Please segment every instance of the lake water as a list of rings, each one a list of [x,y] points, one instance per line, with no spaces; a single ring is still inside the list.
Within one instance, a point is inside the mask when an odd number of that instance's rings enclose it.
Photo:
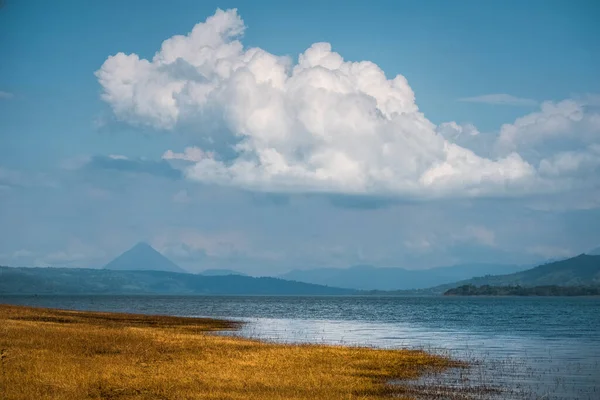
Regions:
[[[474,362],[468,371],[456,370],[440,375],[425,377],[414,385],[425,384],[448,388],[457,387],[476,389],[481,387],[502,389],[500,394],[489,393],[481,397],[473,393],[473,398],[524,399],[600,399],[600,298],[524,297],[364,297],[227,296],[0,296],[0,303],[6,303],[72,309],[127,312],[184,316],[206,316],[242,320],[247,322],[238,335],[281,342],[306,342],[396,348],[419,348]]]

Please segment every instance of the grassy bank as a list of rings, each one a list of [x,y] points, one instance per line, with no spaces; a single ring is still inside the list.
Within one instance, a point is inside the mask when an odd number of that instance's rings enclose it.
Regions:
[[[220,320],[69,311],[0,305],[0,398],[5,399],[273,399],[379,399],[407,395],[409,389],[386,383],[392,380],[411,380],[428,372],[442,370],[453,365],[453,361],[419,351],[387,350],[317,345],[284,345],[210,334],[215,331],[237,329],[238,323]]]

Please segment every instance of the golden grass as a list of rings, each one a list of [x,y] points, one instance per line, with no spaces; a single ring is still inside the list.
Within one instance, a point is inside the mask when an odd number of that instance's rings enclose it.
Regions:
[[[237,329],[238,323],[220,320],[69,311],[0,305],[0,399],[280,399],[376,399],[394,397],[408,393],[401,386],[387,384],[390,379],[413,379],[427,372],[436,371],[455,365],[452,361],[420,351],[402,350],[382,350],[366,348],[317,345],[285,345],[211,334],[212,330]]]

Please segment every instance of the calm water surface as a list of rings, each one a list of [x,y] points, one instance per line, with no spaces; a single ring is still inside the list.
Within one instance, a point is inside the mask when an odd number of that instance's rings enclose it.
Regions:
[[[502,388],[503,392],[493,398],[538,399],[600,399],[600,298],[436,297],[373,297],[193,296],[0,296],[0,303],[7,303],[70,309],[112,311],[185,316],[207,316],[242,320],[248,323],[236,334],[280,342],[308,342],[357,345],[391,348],[422,348],[461,359],[478,361],[467,371],[451,371],[445,375],[428,377],[416,384],[424,383],[448,386],[478,387],[483,385]]]

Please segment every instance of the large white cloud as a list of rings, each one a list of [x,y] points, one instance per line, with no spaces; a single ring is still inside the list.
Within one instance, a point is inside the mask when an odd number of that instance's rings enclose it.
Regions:
[[[568,99],[557,103],[549,101],[542,104],[540,111],[531,113],[518,119],[512,124],[504,124],[501,128],[496,148],[499,153],[508,153],[516,150],[523,151],[531,149],[544,152],[540,147],[546,147],[553,142],[558,141],[564,146],[568,141],[572,145],[600,143],[600,114],[588,109],[589,103]]]
[[[175,36],[165,41],[151,60],[142,59],[137,55],[119,53],[108,58],[96,73],[104,91],[103,98],[112,108],[117,117],[132,124],[148,125],[161,130],[175,130],[179,124],[197,123],[199,135],[203,133],[203,121],[219,121],[223,137],[235,136],[234,157],[225,159],[193,147],[182,153],[168,150],[163,158],[185,160],[192,163],[185,172],[189,178],[204,182],[242,187],[247,189],[282,192],[320,192],[418,197],[500,195],[526,192],[550,186],[540,176],[537,163],[528,162],[517,152],[522,145],[535,143],[553,132],[561,132],[576,123],[594,124],[593,116],[588,118],[577,103],[543,103],[541,112],[532,114],[502,128],[494,157],[477,154],[449,136],[456,133],[471,136],[479,134],[475,127],[450,123],[437,127],[418,110],[413,92],[403,75],[389,80],[377,65],[369,61],[347,62],[326,43],[315,43],[299,56],[295,64],[287,57],[276,56],[259,48],[245,48],[239,40],[245,27],[236,10],[219,11],[193,28],[189,34]]]

